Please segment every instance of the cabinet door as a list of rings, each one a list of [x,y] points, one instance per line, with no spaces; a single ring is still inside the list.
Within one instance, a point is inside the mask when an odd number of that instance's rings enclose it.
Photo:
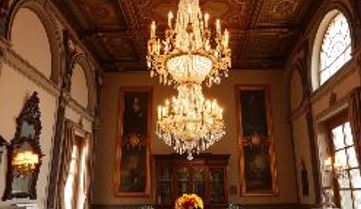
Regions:
[[[192,169],[192,192],[198,195],[204,200],[205,200],[206,196],[206,167],[202,166],[194,166]]]
[[[209,203],[212,204],[222,204],[226,202],[225,185],[225,168],[223,167],[210,167],[209,170],[208,174],[209,190]]]
[[[170,167],[165,164],[166,165],[158,166],[157,173],[158,171],[157,180],[157,204],[165,205],[169,205],[173,204],[172,191],[172,170]]]
[[[182,166],[177,167],[176,172],[176,198],[180,196],[185,193],[190,193],[192,192],[191,183],[191,167],[184,165],[180,165]]]

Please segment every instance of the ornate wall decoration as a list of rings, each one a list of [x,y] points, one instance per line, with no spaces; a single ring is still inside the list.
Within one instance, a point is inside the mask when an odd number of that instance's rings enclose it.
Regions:
[[[274,147],[273,126],[272,122],[270,100],[268,87],[264,86],[237,86],[236,88],[238,128],[239,132],[240,160],[241,194],[245,196],[250,195],[276,195],[278,192],[277,173],[276,166],[276,159]]]
[[[4,152],[5,148],[7,144],[7,143],[0,134],[0,166],[1,168],[2,159],[2,155]]]
[[[20,114],[16,120],[17,126],[15,136],[7,147],[8,148],[7,155],[7,164],[6,187],[2,199],[5,200],[16,198],[25,198],[36,199],[37,195],[36,190],[36,186],[42,160],[41,159],[43,155],[41,149],[39,140],[42,127],[40,119],[39,99],[35,91],[30,98],[26,102]],[[31,172],[25,172],[23,173],[15,168],[14,161],[17,154],[26,151],[30,151],[38,156],[38,163],[32,168]]]
[[[114,191],[116,196],[148,196],[150,193],[151,180],[150,173],[150,138],[152,111],[152,87],[145,87],[143,88],[122,88],[120,92],[119,130],[116,148],[115,173],[114,178]]]

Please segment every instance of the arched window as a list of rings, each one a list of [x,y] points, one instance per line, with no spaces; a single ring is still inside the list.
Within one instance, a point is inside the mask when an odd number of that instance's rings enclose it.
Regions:
[[[338,71],[345,63],[351,59],[351,51],[352,53],[351,44],[352,43],[351,38],[350,28],[346,17],[338,10],[332,10],[325,16],[321,23],[317,32],[315,40],[313,49],[312,66],[312,81],[314,89],[316,89],[324,83]]]
[[[320,61],[319,78],[320,86],[326,81],[342,67],[345,63],[351,59],[351,41],[349,25],[346,18],[342,13],[338,12],[334,18],[330,22],[324,35],[322,42],[320,54]]]

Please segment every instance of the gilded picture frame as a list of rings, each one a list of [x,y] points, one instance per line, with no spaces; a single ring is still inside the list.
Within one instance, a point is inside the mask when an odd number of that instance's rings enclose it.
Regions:
[[[152,125],[151,127],[152,113],[153,89],[150,85],[144,87],[123,87],[120,89],[119,98],[118,131],[116,141],[115,172],[114,173],[114,193],[116,197],[145,197],[151,195],[151,157],[151,135]]]
[[[277,177],[276,156],[274,139],[270,94],[270,87],[267,85],[236,85],[235,87],[237,115],[236,115],[239,150],[240,191],[241,196],[277,196],[279,193],[279,189]]]

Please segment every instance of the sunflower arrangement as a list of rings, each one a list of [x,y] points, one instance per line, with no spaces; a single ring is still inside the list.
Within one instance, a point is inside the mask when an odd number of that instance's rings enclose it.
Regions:
[[[197,195],[195,194],[184,194],[176,200],[175,209],[203,209],[204,206],[203,203],[202,199]]]

